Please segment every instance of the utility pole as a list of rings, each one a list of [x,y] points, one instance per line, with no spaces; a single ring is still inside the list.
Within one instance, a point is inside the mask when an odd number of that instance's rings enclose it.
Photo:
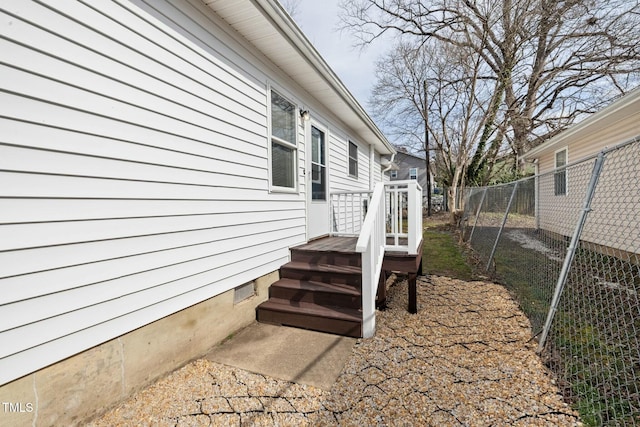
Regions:
[[[427,190],[427,216],[430,217],[432,213],[431,198],[431,184],[430,161],[429,134],[428,127],[428,114],[427,91],[427,83],[426,78],[423,83],[424,99],[424,104],[423,117],[424,121],[425,143],[426,160]]]

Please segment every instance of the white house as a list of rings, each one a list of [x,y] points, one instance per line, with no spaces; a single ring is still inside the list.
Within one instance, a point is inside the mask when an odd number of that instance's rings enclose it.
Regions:
[[[596,157],[603,149],[606,154],[588,220],[581,236],[583,240],[608,248],[633,253],[639,253],[640,228],[618,226],[638,217],[638,208],[640,204],[640,193],[637,186],[640,181],[640,105],[640,88],[636,88],[599,111],[523,155],[523,160],[534,163],[539,177],[536,183],[536,219],[539,228],[562,236],[572,236],[577,220],[583,206]]]
[[[289,248],[330,232],[328,199],[331,191],[370,190],[383,179],[382,161],[388,162],[395,150],[276,0],[115,0],[111,1],[5,0],[0,2],[0,110],[0,399],[31,410],[0,413],[0,424],[68,425],[82,422],[165,373],[206,352],[209,347],[255,319],[255,307],[266,298],[266,288],[277,279],[277,271],[289,258]]]

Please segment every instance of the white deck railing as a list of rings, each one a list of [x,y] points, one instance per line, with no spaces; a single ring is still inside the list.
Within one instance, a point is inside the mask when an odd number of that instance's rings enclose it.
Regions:
[[[405,252],[409,255],[417,255],[422,238],[422,187],[414,180],[382,183],[378,183],[373,191],[337,192],[331,194],[330,221],[333,236],[358,236],[356,251],[362,253],[362,288],[363,334],[365,338],[373,336],[375,329],[375,299],[383,263],[385,251]]]
[[[406,252],[411,255],[416,255],[422,236],[422,188],[414,179],[405,181],[396,181],[384,183],[384,193],[385,231],[386,235],[385,250],[390,251]],[[348,191],[346,192],[333,192],[330,196],[330,207],[329,211],[331,228],[330,236],[359,236],[367,213],[370,208],[372,191]]]
[[[362,329],[363,337],[368,338],[373,336],[375,331],[375,300],[385,252],[385,222],[384,183],[378,183],[374,190],[369,208],[356,244],[356,251],[362,254],[362,304],[363,320]]]
[[[414,180],[388,182],[385,185],[385,201],[387,216],[387,240],[385,249],[388,251],[395,251],[406,252],[410,255],[416,255],[422,238],[422,187]]]
[[[360,232],[372,195],[372,191],[365,190],[360,191],[333,192],[330,196],[329,223],[331,226],[331,235],[336,236],[357,236]]]

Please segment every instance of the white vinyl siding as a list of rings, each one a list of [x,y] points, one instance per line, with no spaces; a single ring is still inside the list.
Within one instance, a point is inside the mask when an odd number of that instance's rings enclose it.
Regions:
[[[640,137],[640,113],[638,92],[632,92],[559,135],[541,146],[536,154],[527,158],[532,160],[537,158],[538,169],[542,176],[537,179],[536,191],[537,203],[537,224],[541,229],[569,237],[573,234],[584,203],[596,156],[600,151]],[[610,226],[603,233],[603,225],[620,223],[629,218],[637,216],[640,197],[636,186],[627,183],[638,183],[640,176],[638,145],[634,144],[626,148],[610,152],[606,155],[589,213],[582,232],[581,240],[617,250],[638,253],[640,230]],[[556,156],[567,149],[565,162],[572,165],[566,169],[567,188],[566,195],[560,197],[556,195]],[[607,206],[616,206],[616,210],[607,209]]]
[[[369,147],[365,145],[361,145],[354,141],[357,145],[358,165],[358,177],[353,177],[348,174],[349,163],[349,139],[337,129],[332,132],[330,128],[329,132],[330,138],[329,152],[330,184],[332,192],[349,191],[368,191],[370,186],[369,177]],[[344,216],[338,216],[332,215],[332,224],[340,229],[351,229],[352,216],[348,215]],[[362,202],[359,200],[353,202],[354,212],[355,218],[361,219],[365,215],[364,196]],[[373,165],[379,165],[380,158],[376,154],[376,163]],[[351,207],[351,200],[348,202]]]
[[[268,101],[267,83],[272,77],[246,60],[252,56],[235,41],[215,29],[209,9],[198,1],[152,2],[63,2],[50,0],[37,3],[29,1],[4,2],[0,9],[2,37],[0,43],[5,64],[0,66],[0,287],[0,385],[278,269],[288,258],[288,248],[305,240],[305,194],[269,194]]]
[[[354,141],[357,146],[358,169],[358,177],[348,175],[349,165],[349,152],[348,143],[349,139],[339,130],[329,128],[329,164],[331,176],[329,181],[331,185],[331,191],[369,190],[369,146],[361,145]]]

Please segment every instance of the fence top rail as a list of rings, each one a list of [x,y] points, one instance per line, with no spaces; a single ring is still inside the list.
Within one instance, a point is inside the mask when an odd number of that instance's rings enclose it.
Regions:
[[[611,147],[606,147],[600,151],[583,157],[567,164],[559,168],[536,175],[527,176],[511,182],[491,185],[486,186],[468,187],[466,188],[481,190],[487,188],[494,188],[511,185],[517,182],[526,181],[532,179],[537,178],[556,173],[556,172],[569,169],[573,167],[584,163],[590,160],[595,160],[601,152],[605,155],[617,150],[619,150],[634,143],[640,142],[640,135],[638,135],[622,142]]]
[[[484,186],[478,186],[472,187],[474,186],[466,187],[466,188],[470,190],[481,190],[491,188],[506,187],[518,182],[525,181],[535,178],[537,176],[541,176],[539,175],[529,175],[531,176],[524,177],[514,181],[512,181],[505,183],[496,184]]]

